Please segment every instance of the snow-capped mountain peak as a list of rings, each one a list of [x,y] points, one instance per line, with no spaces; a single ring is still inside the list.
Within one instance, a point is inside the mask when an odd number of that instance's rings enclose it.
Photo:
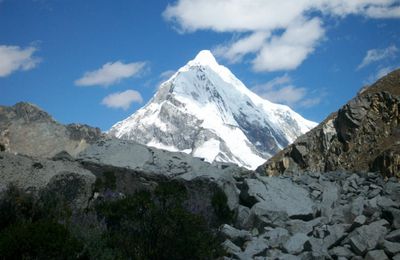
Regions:
[[[227,68],[218,64],[211,52],[203,49],[196,57],[181,68],[169,79],[161,85],[154,97],[141,109],[126,119],[114,125],[108,133],[120,138],[135,140],[146,145],[173,151],[183,151],[197,157],[201,157],[210,162],[216,161],[231,162],[249,168],[255,168],[261,164],[268,158],[293,141],[300,135],[314,127],[316,124],[303,118],[287,106],[275,104],[261,98],[251,91]]]
[[[203,50],[199,52],[193,60],[189,61],[188,65],[190,66],[197,65],[201,65],[213,67],[219,66],[219,65],[210,50]]]

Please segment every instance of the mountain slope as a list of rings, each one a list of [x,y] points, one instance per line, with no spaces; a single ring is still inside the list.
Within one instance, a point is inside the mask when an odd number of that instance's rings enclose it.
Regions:
[[[4,106],[0,106],[0,151],[3,150],[14,153],[18,153],[32,156],[45,157],[49,158],[64,150],[74,156],[103,136],[99,128],[94,128],[86,125],[76,124],[62,125],[55,121],[49,114],[32,104],[23,102],[20,102],[10,107]]]
[[[153,98],[141,109],[126,119],[114,125],[109,132],[112,136],[124,139],[133,140],[146,145],[173,151],[182,151],[209,161],[231,162],[249,168],[254,168],[261,164],[268,158],[293,141],[300,135],[311,129],[316,124],[303,118],[286,106],[275,104],[261,98],[252,92],[225,67],[218,64],[210,51],[200,51],[195,59],[190,61],[168,80],[160,85],[159,89]]]
[[[387,176],[395,176],[400,177],[400,70],[396,70],[379,80],[371,86],[361,90],[359,94],[345,105],[337,112],[332,114],[318,126],[306,134],[300,137],[291,145],[266,162],[266,164],[258,168],[258,171],[269,175],[273,175],[288,172],[323,172],[341,170],[356,172],[378,171]]]

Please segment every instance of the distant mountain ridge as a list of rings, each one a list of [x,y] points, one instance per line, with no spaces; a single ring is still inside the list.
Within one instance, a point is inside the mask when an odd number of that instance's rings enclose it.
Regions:
[[[234,163],[252,169],[256,168],[268,158],[291,143],[299,136],[314,127],[316,123],[306,120],[287,106],[275,104],[261,98],[251,91],[224,66],[219,65],[210,51],[204,50],[161,85],[154,97],[142,108],[126,119],[117,123],[109,130],[109,134],[118,138],[136,141],[145,145],[172,151],[181,151],[206,160],[210,162],[216,161]]]
[[[400,68],[381,78],[374,84],[361,90],[358,95],[336,112],[332,114],[319,125],[306,134],[300,137],[292,144],[267,161],[264,165],[258,168],[259,172],[271,175],[292,172],[324,172],[340,170],[355,172],[379,171],[386,176],[395,176],[400,177]]]
[[[75,124],[63,125],[57,122],[46,112],[35,105],[24,102],[20,102],[12,106],[0,106],[0,150],[32,156],[51,158],[58,153],[65,151],[74,156],[96,141],[103,136],[100,129],[81,124]]]

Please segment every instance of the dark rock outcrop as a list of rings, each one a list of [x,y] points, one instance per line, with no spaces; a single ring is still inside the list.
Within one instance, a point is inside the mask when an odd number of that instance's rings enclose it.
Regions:
[[[260,166],[257,171],[263,174],[272,175],[294,172],[325,172],[339,170],[354,172],[365,172],[369,171],[380,172],[385,176],[395,176],[400,177],[400,70],[396,70],[379,80],[371,86],[364,89],[353,99],[346,104],[337,112],[332,114],[314,129],[299,138],[292,144],[267,161],[264,165]]]
[[[0,106],[0,151],[5,151],[37,157],[41,157],[50,158],[63,150],[74,156],[103,136],[99,128],[94,128],[87,125],[76,124],[64,125],[58,123],[46,112],[36,106],[29,103],[21,102],[10,107],[4,106]]]

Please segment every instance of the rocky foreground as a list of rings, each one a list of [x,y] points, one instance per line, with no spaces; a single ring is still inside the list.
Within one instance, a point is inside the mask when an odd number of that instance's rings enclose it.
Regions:
[[[183,154],[160,151],[129,142],[109,139],[98,142],[76,159],[62,153],[51,159],[42,159],[0,152],[0,173],[1,183],[13,182],[26,190],[46,188],[66,195],[70,204],[77,208],[88,208],[100,198],[124,196],[142,190],[153,190],[160,182],[175,180],[184,184],[189,194],[185,204],[189,211],[203,216],[212,227],[216,228],[224,239],[222,245],[226,252],[226,259],[400,259],[400,182],[395,178],[385,179],[376,173],[353,174],[345,172],[311,173],[267,177],[231,166],[223,170]],[[222,222],[212,203],[213,197],[220,189],[227,197],[226,204],[234,216]],[[115,183],[113,188],[96,189],[95,179],[106,179],[109,172],[113,173]],[[140,151],[140,160],[117,160],[122,153],[129,158],[139,158],[133,156]]]
[[[344,172],[330,172],[325,174],[309,173],[299,175],[272,177],[255,176],[242,180],[240,196],[240,204],[237,209],[237,219],[234,225],[223,225],[220,229],[226,239],[223,244],[233,259],[400,259],[400,183],[395,177],[385,180],[378,174],[373,173],[361,174],[351,174]]]

